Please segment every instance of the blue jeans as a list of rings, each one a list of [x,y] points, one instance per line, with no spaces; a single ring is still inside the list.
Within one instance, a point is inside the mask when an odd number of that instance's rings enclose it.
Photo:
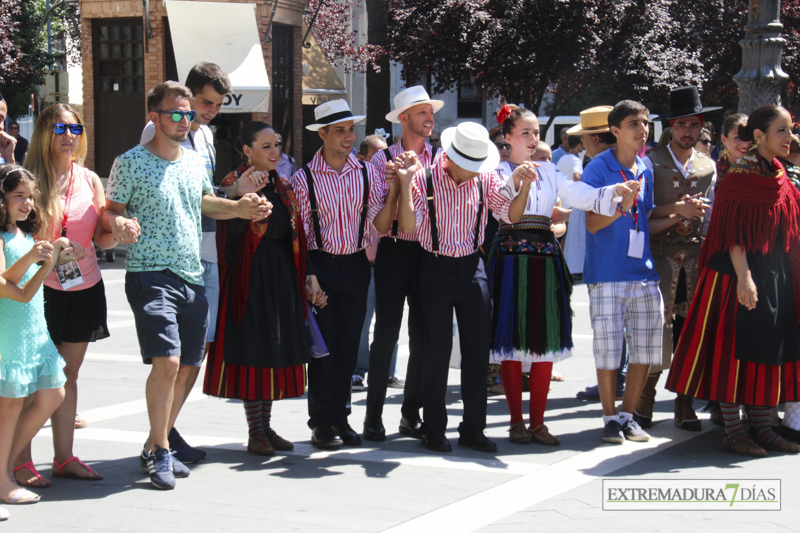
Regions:
[[[356,368],[354,373],[364,378],[368,370],[370,349],[369,338],[369,332],[375,310],[376,301],[374,277],[374,268],[372,268],[370,282],[367,299],[367,311],[364,323],[362,328]],[[396,345],[393,352],[390,368],[394,369],[387,379],[397,374],[397,366],[398,346]]]

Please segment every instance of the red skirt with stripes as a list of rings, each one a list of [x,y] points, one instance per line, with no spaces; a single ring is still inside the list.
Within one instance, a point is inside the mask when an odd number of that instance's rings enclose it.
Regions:
[[[794,402],[800,400],[798,389],[800,385],[800,364],[793,362],[777,365],[772,365],[738,360],[735,355],[736,337],[737,279],[709,268],[702,268],[698,274],[697,286],[673,360],[666,384],[668,390],[700,399],[755,406],[774,406],[783,401]]]
[[[227,316],[228,298],[224,297],[221,302],[218,319],[218,325],[215,341],[212,345],[208,357],[203,389],[204,394],[222,398],[252,401],[259,400],[276,400],[299,397],[305,395],[306,377],[306,365],[291,366],[280,368],[254,367],[225,363],[224,358],[225,328],[224,323]],[[224,287],[221,293],[227,296],[227,283],[223,283]]]

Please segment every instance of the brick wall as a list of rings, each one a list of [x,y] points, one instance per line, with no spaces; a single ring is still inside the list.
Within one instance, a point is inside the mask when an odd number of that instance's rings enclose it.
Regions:
[[[94,132],[95,114],[92,42],[92,19],[116,17],[143,17],[143,8],[141,0],[80,0],[83,77],[84,118],[87,128],[87,139],[89,149],[86,160],[86,166],[93,170],[95,159],[95,145]],[[306,2],[302,0],[279,0],[276,14],[275,21],[295,26],[295,86],[298,90],[298,96],[295,100],[294,121],[294,157],[299,160],[302,152],[302,107],[299,89],[302,87],[301,24],[301,14]],[[144,75],[146,91],[166,79],[165,47],[163,18],[167,16],[166,8],[160,0],[150,0],[149,18],[153,37],[149,41],[149,50],[145,55]],[[271,14],[272,2],[257,4],[258,28],[263,39]],[[263,50],[267,73],[271,78],[272,66],[272,51],[270,43],[264,43]],[[271,113],[255,113],[252,119],[270,121]],[[244,3],[255,3],[244,0],[213,0],[219,2]],[[146,108],[141,111],[146,114]]]

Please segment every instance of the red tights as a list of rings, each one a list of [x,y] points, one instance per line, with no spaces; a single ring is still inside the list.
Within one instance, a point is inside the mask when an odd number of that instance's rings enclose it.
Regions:
[[[529,381],[530,397],[530,418],[531,426],[535,428],[543,423],[550,384],[553,362],[536,362],[531,365]],[[524,422],[522,412],[522,367],[520,361],[502,361],[501,366],[501,378],[511,417],[511,425],[520,422]]]

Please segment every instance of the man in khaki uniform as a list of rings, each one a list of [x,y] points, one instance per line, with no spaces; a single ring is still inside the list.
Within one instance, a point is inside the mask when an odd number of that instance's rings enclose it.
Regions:
[[[644,429],[651,426],[658,379],[663,371],[669,369],[672,359],[695,288],[698,261],[710,213],[709,199],[713,197],[717,166],[708,156],[696,151],[694,147],[701,134],[705,113],[719,109],[703,107],[696,86],[677,88],[670,92],[670,114],[667,118],[673,133],[673,139],[667,147],[649,153],[644,163],[654,172],[654,209],[650,219],[651,247],[655,268],[660,278],[660,287],[664,301],[665,322],[661,365],[652,365],[645,387],[633,416]],[[686,430],[699,432],[702,426],[692,407],[693,398],[678,394],[674,409],[676,426]]]

